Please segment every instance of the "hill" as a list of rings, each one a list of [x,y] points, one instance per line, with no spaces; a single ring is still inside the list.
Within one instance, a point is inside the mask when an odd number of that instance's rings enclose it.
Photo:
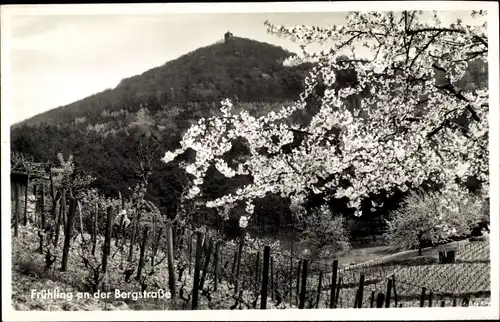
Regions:
[[[65,106],[56,108],[11,126],[11,150],[31,155],[35,160],[57,162],[57,153],[62,152],[67,159],[69,153],[74,156],[76,168],[91,174],[97,178],[94,184],[107,196],[116,196],[120,193],[127,198],[131,190],[146,174],[150,174],[148,198],[157,203],[163,213],[175,212],[183,183],[186,179],[185,175],[175,167],[165,165],[160,160],[165,151],[175,148],[183,131],[200,117],[212,115],[218,108],[220,100],[229,97],[237,100],[246,108],[261,112],[280,107],[283,103],[298,98],[306,72],[311,66],[307,64],[293,67],[283,66],[283,61],[294,54],[280,47],[244,38],[233,37],[226,42],[222,41],[196,50],[138,75],[122,80],[116,88],[109,89]],[[221,189],[208,186],[209,190],[219,191]],[[213,181],[218,186],[222,183]]]
[[[225,42],[219,42],[196,50],[138,75],[123,79],[116,88],[106,90],[65,106],[56,108],[19,123],[15,126],[73,122],[78,118],[78,124],[95,124],[110,114],[136,113],[143,105],[153,114],[159,111],[170,109],[175,105],[190,103],[208,104],[217,103],[224,98],[229,97],[248,102],[274,102],[295,99],[300,91],[306,66],[284,67],[282,63],[285,59],[296,54],[276,46],[244,38],[233,37]]]

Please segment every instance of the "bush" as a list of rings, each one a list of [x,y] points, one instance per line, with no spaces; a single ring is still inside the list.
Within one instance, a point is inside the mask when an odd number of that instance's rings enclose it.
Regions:
[[[308,245],[311,247],[311,258],[322,257],[327,257],[339,251],[350,250],[349,234],[344,216],[333,216],[331,210],[326,206],[322,206],[312,211],[310,215],[304,217],[303,222],[304,229],[301,235],[301,239]]]

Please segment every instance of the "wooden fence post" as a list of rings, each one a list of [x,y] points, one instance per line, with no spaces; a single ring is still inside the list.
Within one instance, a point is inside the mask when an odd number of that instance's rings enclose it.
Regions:
[[[422,290],[420,300],[420,307],[424,307],[425,296],[426,292],[426,288],[424,287],[422,287]]]
[[[370,304],[370,308],[373,308],[375,297],[375,291],[372,291],[371,293]]]
[[[323,272],[321,269],[319,276],[319,278],[317,290],[316,304],[316,308],[319,308],[319,303],[320,303],[322,287]]]
[[[455,297],[453,300],[453,305],[452,303],[453,307],[455,307],[457,306],[457,300]]]
[[[275,296],[274,275],[274,264],[273,257],[271,257],[270,260],[270,284],[271,300],[273,301],[275,300]]]
[[[298,305],[298,301],[300,293],[300,286],[301,268],[302,263],[299,259],[297,270],[296,288],[296,301]]]
[[[14,216],[14,235],[17,239],[18,235],[19,217],[20,208],[19,193],[19,185],[16,181],[16,183],[14,183],[14,199],[15,203]]]
[[[377,297],[377,308],[383,308],[384,304],[385,296],[383,293],[379,293]]]
[[[293,303],[293,245],[294,237],[296,236],[293,236],[291,241],[290,244],[290,273],[289,294],[290,307]]]
[[[193,285],[192,304],[192,310],[196,310],[198,306],[198,298],[200,275],[201,258],[202,246],[203,233],[201,232],[197,232],[196,256],[195,258],[194,279]]]
[[[41,199],[41,229],[44,230],[46,229],[46,225],[45,206],[45,183],[42,184]]]
[[[429,307],[432,307],[433,301],[433,292],[430,292],[429,295]]]
[[[109,254],[110,256],[111,240],[112,226],[113,214],[113,210],[112,206],[108,206],[107,210],[107,214],[106,229],[104,246],[103,250],[102,271],[104,273],[106,273],[107,269],[107,263]],[[68,217],[68,223],[69,221],[69,215]],[[139,277],[139,273],[138,271],[138,275]],[[141,267],[138,268],[142,269]]]
[[[362,308],[363,299],[364,285],[365,280],[365,276],[366,275],[362,274],[360,276],[360,282],[358,292],[358,308]]]
[[[92,232],[92,255],[95,256],[95,252],[97,244],[98,227],[99,209],[98,203],[96,201],[95,208],[92,224],[93,227]]]
[[[342,277],[339,277],[337,286],[336,291],[334,307],[337,308],[338,303],[340,294],[340,287],[342,283]]]
[[[30,177],[28,173],[27,177],[25,190],[24,201],[24,214],[23,225],[26,226],[28,221],[27,215],[28,205],[28,191],[29,189]]]
[[[387,282],[387,289],[385,301],[385,307],[388,308],[390,307],[391,294],[392,286],[392,279],[388,279]]]
[[[57,247],[60,235],[60,227],[62,223],[62,219],[63,213],[65,209],[65,204],[66,200],[64,195],[61,195],[59,209],[57,220],[55,227],[55,233],[54,242],[54,246]]]
[[[35,198],[35,209],[33,210],[33,214],[31,215],[31,219],[30,219],[34,226],[37,222],[37,215],[36,215],[38,208],[38,201],[36,187],[37,186],[36,183],[33,183],[33,195]]]
[[[140,253],[138,266],[138,270],[136,278],[139,282],[142,274],[142,270],[144,266],[145,261],[146,249],[147,244],[149,227],[145,226],[144,228],[142,241],[140,249]]]
[[[62,262],[61,271],[65,272],[66,270],[67,272],[67,264],[69,253],[72,234],[73,228],[74,217],[76,210],[76,200],[73,196],[70,200],[70,211],[68,215],[66,228],[65,231],[64,248],[63,246]]]
[[[303,309],[305,305],[305,300],[307,283],[308,271],[308,260],[304,258],[303,262],[302,279],[300,296],[299,303],[299,309]]]
[[[174,257],[173,252],[174,254],[173,246],[172,225],[169,223],[167,223],[166,226],[167,247],[168,275],[168,282],[171,295],[172,298],[175,299],[176,295],[175,270],[174,265]]]
[[[62,223],[63,230],[64,232],[64,227],[66,227],[67,219],[67,203],[68,205],[67,198],[67,191],[63,191],[61,198],[61,203],[63,204],[62,213],[61,223]]]
[[[234,285],[235,281],[235,274],[238,258],[238,250],[235,250],[234,254],[233,259],[231,270],[231,281]]]
[[[209,242],[208,251],[207,251],[204,263],[204,266],[201,278],[200,287],[200,289],[204,290],[203,289],[203,288],[207,273],[208,273],[208,268],[210,263],[210,259],[212,255],[213,249],[213,239],[210,238]],[[207,238],[208,239],[209,239],[208,235]]]
[[[193,239],[193,235],[192,230],[189,235],[188,244],[188,267],[189,275],[191,275],[192,271],[192,253]]]
[[[334,308],[335,306],[335,291],[337,280],[338,260],[334,260],[333,263],[332,278],[331,282],[330,299],[329,308]]]
[[[263,265],[262,277],[261,298],[261,302],[260,309],[266,309],[268,292],[269,269],[270,255],[270,246],[265,246],[264,248]]]
[[[132,218],[131,227],[132,228],[130,244],[128,256],[128,260],[130,263],[133,259],[134,248],[139,230],[139,220],[138,215],[139,217],[139,211],[136,206],[135,210],[134,211],[134,218]]]
[[[443,299],[441,302],[441,307],[445,307],[445,302]]]
[[[392,283],[394,294],[394,299],[395,305],[397,308],[398,302],[398,298],[396,288],[395,275],[392,275]]]
[[[237,294],[239,287],[239,281],[241,264],[241,260],[243,248],[244,238],[243,240],[243,236],[240,241],[239,246],[237,258],[236,275],[234,284],[235,286],[235,290],[234,294]]]
[[[59,214],[57,217],[57,221],[55,229],[56,229],[54,240],[54,246],[57,246],[57,243],[59,243],[59,239],[61,227],[61,224],[63,228],[63,232],[66,231],[66,220],[64,220],[64,218],[66,210],[66,193],[65,191],[61,194],[61,198],[59,208]]]
[[[255,283],[258,285],[260,282],[260,251],[256,253],[256,260],[255,277]]]
[[[152,244],[152,267],[154,262],[154,258],[155,244],[157,231],[156,228],[157,224],[156,226],[157,219],[156,214],[154,214],[152,220],[152,230],[151,234]],[[122,217],[123,219],[123,216]]]
[[[81,241],[83,244],[85,243],[83,227],[83,220],[81,208],[81,204],[79,200],[77,198],[77,206],[79,217],[80,231],[81,237]]]
[[[220,242],[217,242],[216,244],[214,260],[214,291],[216,292],[217,290],[219,274],[219,260],[220,246]]]
[[[50,241],[52,241],[53,233],[58,234],[59,227],[56,225],[60,224],[60,220],[58,219],[57,210],[57,206],[61,198],[60,196],[58,197],[57,198],[55,193],[51,195],[53,196],[51,207],[51,219],[54,225],[53,228],[55,230],[51,230],[49,238]],[[58,245],[54,242],[54,246]]]
[[[156,235],[156,237],[153,241],[153,245],[151,261],[151,265],[152,267],[155,266],[155,259],[157,254],[163,231],[163,227],[160,226]],[[125,230],[124,233],[125,235]],[[125,239],[125,236],[124,237]]]

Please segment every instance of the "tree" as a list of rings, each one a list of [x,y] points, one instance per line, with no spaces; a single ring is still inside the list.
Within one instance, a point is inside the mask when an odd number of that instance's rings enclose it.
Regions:
[[[454,200],[449,196],[438,192],[426,193],[421,191],[419,192],[412,192],[405,199],[401,208],[393,212],[387,221],[388,227],[386,237],[392,244],[404,249],[410,249],[418,247],[420,256],[424,245],[429,245],[447,241],[451,238],[468,236],[476,225],[488,217],[487,205],[478,197],[473,195],[469,195],[459,200]]]
[[[346,250],[350,248],[349,235],[346,225],[345,219],[342,215],[333,217],[331,210],[326,206],[322,206],[313,210],[311,214],[303,217],[303,229],[300,240],[304,240],[305,242],[312,250],[311,254],[313,259],[319,256],[329,255],[330,251],[336,252]]]
[[[193,198],[200,193],[208,168],[213,165],[225,176],[251,175],[251,182],[224,196],[206,202],[208,208],[234,204],[238,200],[245,200],[250,203],[270,192],[304,203],[311,195],[323,195],[325,199],[333,198],[349,200],[348,206],[359,216],[362,201],[378,194],[390,195],[398,191],[407,191],[429,182],[459,199],[467,193],[462,187],[468,178],[474,177],[482,183],[484,194],[488,193],[488,90],[480,89],[474,93],[461,91],[456,84],[466,71],[468,61],[475,59],[486,61],[488,52],[487,24],[466,25],[461,20],[444,27],[435,11],[428,22],[421,20],[423,12],[405,11],[400,13],[390,12],[354,12],[349,14],[344,25],[329,28],[315,27],[282,27],[266,23],[270,32],[304,44],[328,41],[334,43],[330,50],[316,53],[308,53],[305,46],[300,58],[316,62],[305,82],[305,89],[296,103],[257,118],[244,111],[232,113],[233,104],[228,100],[222,101],[221,116],[204,118],[186,131],[177,150],[167,152],[163,160],[169,162],[188,149],[196,150],[196,156],[184,165],[185,171],[194,176],[189,194]],[[250,155],[231,167],[224,158],[236,138],[243,139],[248,147]],[[285,118],[315,103],[320,107],[307,125],[286,125]],[[358,81],[342,86],[335,86],[337,74],[345,69],[354,70]],[[353,109],[346,98],[366,92],[370,94],[360,102],[360,109]],[[473,17],[484,16],[486,12],[473,12]],[[359,48],[365,48],[365,55],[357,54]],[[458,117],[466,118],[466,122],[456,123]]]
[[[80,223],[79,228],[83,237],[83,228],[81,214],[81,210],[78,206],[81,199],[90,185],[95,179],[91,176],[76,170],[75,167],[73,155],[69,155],[68,159],[64,161],[64,157],[62,153],[57,153],[58,166],[50,166],[51,197],[52,205],[51,209],[50,228],[51,233],[48,238],[52,240],[52,233],[55,233],[54,246],[56,246],[59,239],[60,225],[67,226],[65,214],[66,200],[70,200],[70,213],[76,209],[79,208]],[[61,202],[62,206],[57,214],[58,203]]]

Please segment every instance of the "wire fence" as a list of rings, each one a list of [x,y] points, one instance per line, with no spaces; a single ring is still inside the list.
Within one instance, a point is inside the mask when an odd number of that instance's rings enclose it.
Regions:
[[[489,246],[487,242],[467,244],[459,249],[456,262],[448,264],[401,265],[396,262],[385,262],[378,260],[339,269],[337,259],[328,266],[323,260],[311,261],[281,250],[272,251],[268,271],[268,279],[266,287],[270,290],[270,300],[279,303],[286,303],[293,307],[306,308],[342,308],[450,306],[489,305],[490,297],[490,263],[486,261],[489,257]],[[217,265],[213,261],[209,266],[209,270],[220,268],[219,279],[239,284],[239,287],[256,293],[256,301],[263,287],[263,250],[265,246],[247,245],[243,242],[240,249],[237,243],[221,244],[219,259],[221,263]]]

